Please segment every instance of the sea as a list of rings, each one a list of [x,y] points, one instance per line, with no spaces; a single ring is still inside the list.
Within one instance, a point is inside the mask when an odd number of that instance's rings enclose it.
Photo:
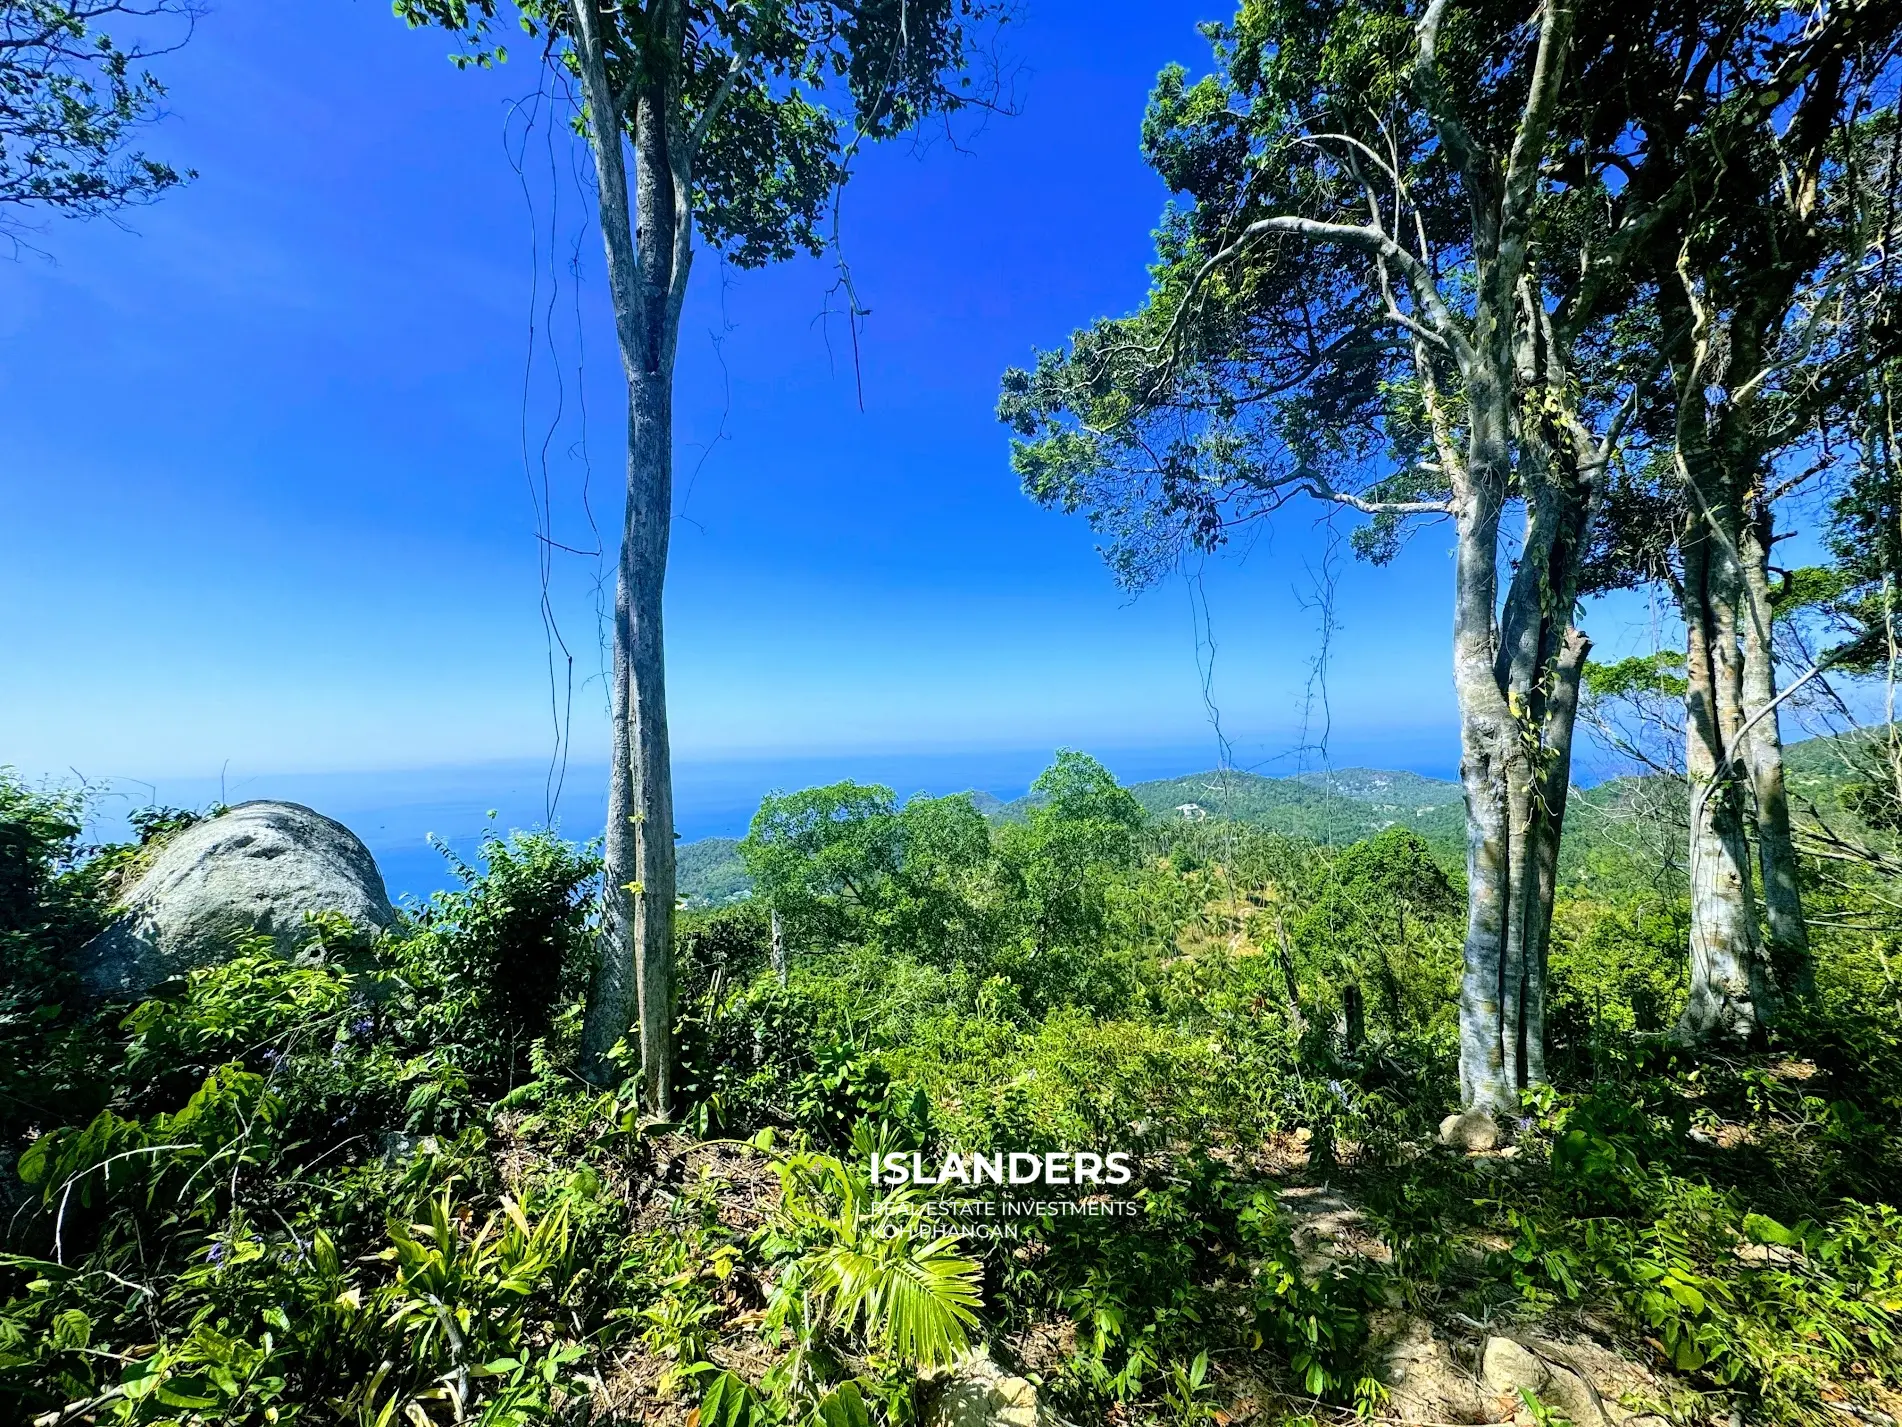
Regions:
[[[605,819],[606,767],[527,758],[384,770],[172,777],[145,781],[120,778],[93,785],[91,840],[105,842],[129,837],[128,813],[152,803],[196,809],[212,804],[268,798],[303,803],[349,826],[375,855],[393,901],[422,900],[457,883],[446,849],[465,861],[474,859],[485,833],[547,828],[579,842],[600,835]],[[677,758],[674,765],[676,827],[682,841],[743,836],[763,795],[845,780],[884,785],[902,797],[980,790],[1007,801],[1022,795],[1054,755],[1050,747],[1001,747],[958,750],[867,751]],[[1202,742],[1088,749],[1124,783],[1185,775],[1215,766],[1219,756],[1211,740]],[[1374,739],[1333,750],[1331,765],[1411,768],[1437,776],[1450,775],[1443,740]],[[1312,755],[1268,754],[1239,763],[1271,776],[1321,766]]]

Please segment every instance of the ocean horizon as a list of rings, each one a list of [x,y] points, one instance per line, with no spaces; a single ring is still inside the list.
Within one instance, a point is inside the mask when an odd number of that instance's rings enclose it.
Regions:
[[[268,798],[303,803],[353,829],[375,856],[393,900],[418,899],[456,884],[453,868],[434,841],[465,860],[474,856],[486,832],[548,828],[579,842],[598,836],[604,826],[606,766],[596,761],[552,768],[546,758],[517,758],[410,769],[87,779],[96,796],[87,836],[101,843],[129,837],[128,813],[152,803],[190,808]],[[682,842],[743,835],[764,794],[845,780],[886,785],[902,797],[982,791],[1006,800],[1021,796],[1054,755],[1054,747],[1024,747],[795,753],[676,758],[674,766],[676,825]],[[1455,775],[1457,751],[1448,738],[1396,734],[1334,745],[1325,766],[1401,769],[1447,779]],[[1217,750],[1207,742],[1088,748],[1124,783],[1187,775],[1218,765]],[[1238,751],[1234,765],[1275,777],[1323,767],[1315,753],[1253,757]]]

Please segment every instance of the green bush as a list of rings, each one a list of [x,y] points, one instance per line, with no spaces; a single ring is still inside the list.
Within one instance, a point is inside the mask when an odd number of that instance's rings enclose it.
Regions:
[[[437,1048],[453,1043],[461,1069],[502,1090],[529,1074],[529,1045],[554,1033],[557,1010],[576,999],[592,968],[592,921],[599,862],[592,845],[580,850],[549,834],[533,832],[483,838],[479,870],[444,851],[463,886],[436,894],[415,915],[414,931],[397,942],[392,970],[413,999],[419,1033]]]

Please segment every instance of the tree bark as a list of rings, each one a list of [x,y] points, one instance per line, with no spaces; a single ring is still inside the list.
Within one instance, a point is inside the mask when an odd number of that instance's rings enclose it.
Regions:
[[[1520,1092],[1546,1081],[1544,1030],[1546,975],[1560,845],[1569,788],[1579,682],[1591,641],[1562,617],[1571,609],[1576,582],[1576,541],[1563,538],[1546,548],[1543,568],[1560,593],[1546,599],[1537,656],[1502,684],[1499,676],[1513,661],[1489,659],[1482,684],[1477,669],[1459,676],[1462,722],[1462,777],[1467,803],[1469,912],[1461,1003],[1461,1094],[1465,1107],[1517,1113]],[[1579,494],[1577,506],[1559,513],[1581,533],[1590,515],[1589,494]],[[1508,599],[1534,599],[1537,582],[1528,582]]]
[[[1757,929],[1735,737],[1741,725],[1741,673],[1735,624],[1737,582],[1721,538],[1721,509],[1692,516],[1681,544],[1680,610],[1686,629],[1686,765],[1690,806],[1688,855],[1691,905],[1689,1001],[1677,1028],[1682,1040],[1747,1045],[1757,1040],[1774,1011],[1773,994]]]
[[[1768,563],[1771,544],[1770,511],[1760,508],[1745,527],[1743,545],[1743,710],[1746,720],[1757,719],[1746,739],[1745,754],[1753,797],[1758,856],[1769,956],[1780,990],[1790,997],[1805,998],[1814,990],[1813,969],[1799,883],[1779,724],[1780,712],[1773,707],[1777,692],[1772,635],[1772,610]]]
[[[1468,812],[1469,918],[1462,997],[1462,1098],[1467,1108],[1517,1113],[1521,1091],[1545,1082],[1545,976],[1559,846],[1569,786],[1579,680],[1590,641],[1569,623],[1578,598],[1582,560],[1616,430],[1587,438],[1574,413],[1513,425],[1512,404],[1521,389],[1564,392],[1567,366],[1552,329],[1538,325],[1536,304],[1527,303],[1524,325],[1492,355],[1497,376],[1469,383],[1469,489],[1488,494],[1464,510],[1457,566],[1456,679],[1462,718],[1462,772]],[[1496,602],[1500,510],[1515,473],[1528,510],[1520,557],[1503,602]]]
[[[1416,81],[1442,141],[1459,162],[1475,240],[1475,299],[1468,340],[1457,346],[1468,422],[1464,479],[1456,483],[1454,678],[1461,718],[1461,775],[1467,811],[1468,921],[1461,992],[1460,1089],[1464,1108],[1516,1116],[1520,1093],[1543,1068],[1543,982],[1532,970],[1541,952],[1527,932],[1550,918],[1536,884],[1536,844],[1541,802],[1539,758],[1547,757],[1539,694],[1558,644],[1550,632],[1568,625],[1576,595],[1576,542],[1566,537],[1589,513],[1596,470],[1586,482],[1554,483],[1541,429],[1520,424],[1521,385],[1535,385],[1553,374],[1537,357],[1559,358],[1541,345],[1538,302],[1528,303],[1521,323],[1533,198],[1569,53],[1573,16],[1570,5],[1552,0],[1541,8],[1539,43],[1524,108],[1504,168],[1472,145],[1440,88],[1433,53],[1446,0],[1434,0],[1421,20]],[[1499,603],[1499,525],[1516,476],[1547,477],[1527,500],[1527,537],[1502,610]]]
[[[1569,796],[1570,776],[1580,681],[1592,641],[1577,628],[1568,626],[1563,632],[1543,711],[1546,758],[1538,788],[1538,813],[1532,857],[1532,886],[1528,912],[1525,1008],[1526,1025],[1540,1027],[1540,1034],[1523,1036],[1526,1085],[1546,1084],[1544,1026],[1546,980],[1562,830]]]
[[[1539,873],[1541,843],[1550,840],[1555,864],[1559,824],[1550,814],[1543,784],[1551,775],[1569,782],[1570,723],[1564,721],[1562,749],[1551,748],[1547,716],[1554,618],[1562,629],[1573,603],[1575,543],[1559,536],[1559,526],[1584,520],[1583,508],[1546,508],[1534,517],[1518,572],[1501,611],[1497,599],[1499,524],[1512,465],[1509,432],[1511,383],[1504,377],[1469,383],[1469,498],[1462,510],[1456,559],[1455,682],[1461,715],[1462,779],[1467,811],[1468,922],[1461,998],[1460,1073],[1462,1104],[1469,1109],[1517,1115],[1521,1091],[1544,1078],[1543,944],[1551,913],[1550,894]],[[1576,697],[1559,705],[1567,715],[1576,708]]]
[[[1366,1033],[1365,997],[1358,982],[1350,980],[1342,987],[1342,1006],[1341,1029],[1344,1053],[1351,1056],[1357,1053],[1365,1043]]]
[[[632,383],[628,490],[615,629],[616,663],[624,666],[623,712],[615,741],[625,747],[626,777],[611,790],[611,802],[622,801],[621,837],[603,850],[610,879],[633,873],[623,884],[631,892],[632,926],[615,926],[615,933],[631,942],[634,979],[644,1097],[650,1110],[666,1119],[672,1113],[673,930],[676,884],[669,736],[666,709],[662,599],[671,520],[672,372]]]
[[[676,884],[662,605],[671,526],[673,378],[680,309],[691,252],[682,154],[669,65],[655,63],[626,114],[609,80],[598,0],[571,0],[573,39],[590,120],[602,229],[619,350],[627,386],[627,488],[613,624],[610,781],[604,855],[603,923],[582,1034],[582,1072],[599,1084],[616,1074],[609,1053],[634,1021],[638,1023],[642,1095],[648,1110],[664,1118],[672,1115],[673,927]],[[645,40],[664,49],[679,44],[677,8],[662,6],[651,15],[623,15],[622,25],[655,25]],[[634,173],[631,203],[623,143],[631,118]]]
[[[1463,1107],[1490,1112],[1517,1111],[1516,1092],[1508,1066],[1502,1001],[1506,973],[1506,927],[1511,903],[1513,785],[1526,782],[1513,716],[1494,677],[1494,643],[1498,528],[1501,504],[1490,481],[1482,484],[1475,468],[1472,491],[1461,514],[1456,550],[1454,672],[1461,726],[1461,777],[1467,813],[1468,916],[1460,1006],[1460,1088]],[[1475,455],[1504,461],[1504,451],[1486,452],[1481,441],[1494,440],[1503,449],[1504,431],[1495,436],[1475,411],[1469,447]]]

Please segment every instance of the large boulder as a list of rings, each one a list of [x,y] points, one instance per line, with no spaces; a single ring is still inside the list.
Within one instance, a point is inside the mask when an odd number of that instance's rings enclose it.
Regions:
[[[307,913],[337,913],[368,936],[393,925],[395,917],[380,872],[366,846],[347,827],[300,804],[261,800],[239,804],[220,815],[188,827],[165,842],[124,898],[125,913],[80,953],[77,969],[85,987],[96,996],[139,996],[166,978],[231,958],[241,938],[258,934],[272,935],[277,951],[290,955],[308,936]]]

